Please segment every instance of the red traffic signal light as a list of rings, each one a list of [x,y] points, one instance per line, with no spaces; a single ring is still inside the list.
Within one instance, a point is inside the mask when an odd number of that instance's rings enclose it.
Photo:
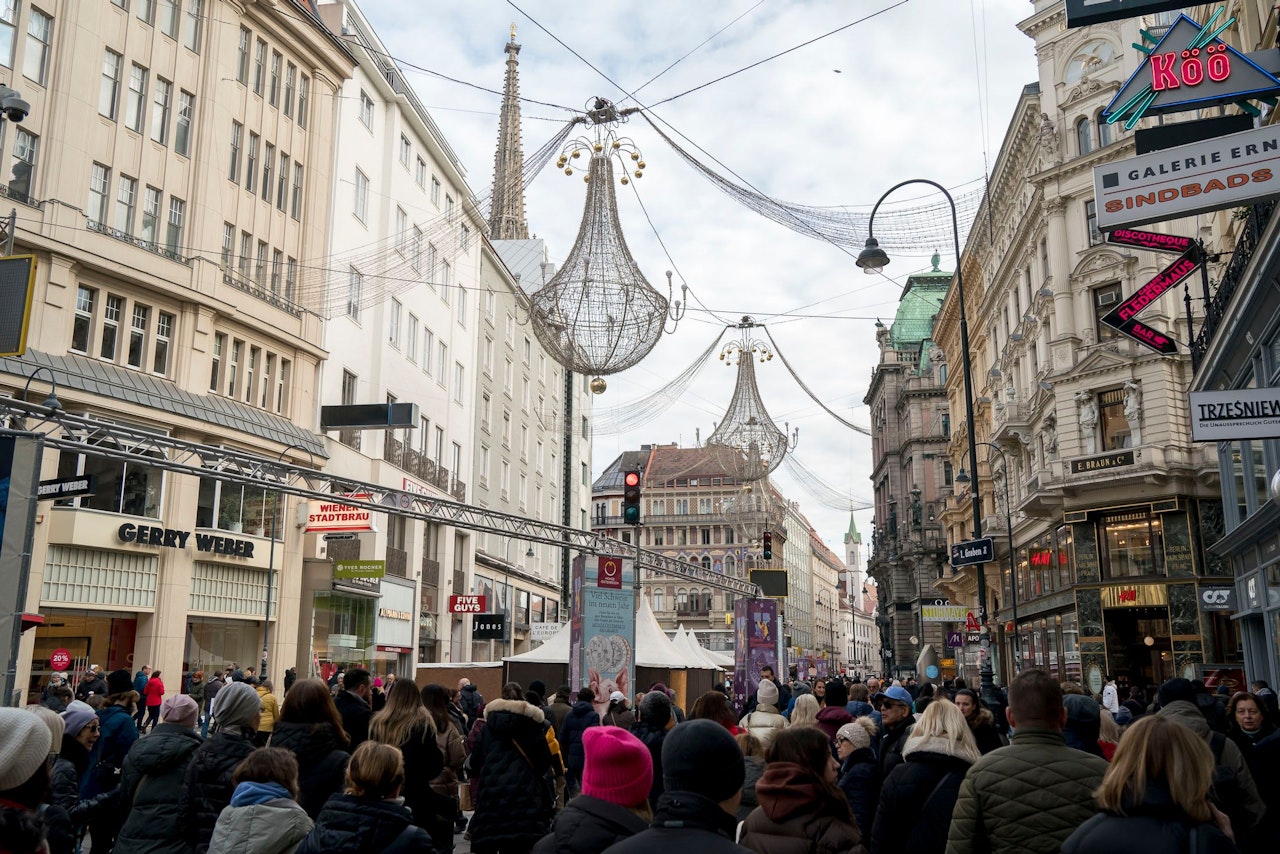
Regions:
[[[762,542],[763,559],[767,561],[772,560],[772,533],[769,531],[763,531]]]
[[[624,473],[623,510],[623,521],[627,524],[636,525],[640,523],[641,511],[640,507],[641,495],[640,487],[641,475],[639,471],[632,470]]]

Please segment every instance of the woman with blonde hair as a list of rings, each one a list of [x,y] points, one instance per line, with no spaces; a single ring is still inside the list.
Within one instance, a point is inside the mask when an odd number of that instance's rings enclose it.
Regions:
[[[1147,715],[1129,727],[1122,737],[1113,760],[1095,796],[1101,811],[1079,827],[1062,846],[1063,854],[1102,854],[1141,851],[1145,854],[1230,854],[1238,851],[1233,842],[1228,818],[1209,803],[1208,793],[1213,780],[1214,758],[1210,748],[1193,730],[1171,718]]]
[[[818,727],[817,717],[821,709],[819,700],[811,694],[804,694],[796,699],[790,718],[790,727],[809,726]]]
[[[373,715],[370,724],[370,739],[399,749],[402,755],[405,774],[405,783],[402,790],[405,805],[412,813],[414,823],[431,834],[438,809],[431,781],[443,771],[444,761],[437,742],[437,734],[433,717],[426,707],[414,683],[406,680],[395,683],[385,701],[384,708]],[[448,815],[447,823],[451,832],[454,815]]]
[[[981,755],[964,714],[956,705],[942,697],[935,697],[928,705],[908,737],[902,751],[904,762],[894,767],[883,783],[870,840],[870,852],[901,852],[905,854],[942,854],[946,849],[952,814],[966,771]]]
[[[406,854],[413,852],[431,854],[434,850],[428,833],[414,824],[410,810],[403,805],[401,795],[405,777],[403,757],[398,748],[371,740],[363,743],[353,753],[347,766],[344,793],[332,796],[320,812],[314,827],[297,849],[296,854]]]

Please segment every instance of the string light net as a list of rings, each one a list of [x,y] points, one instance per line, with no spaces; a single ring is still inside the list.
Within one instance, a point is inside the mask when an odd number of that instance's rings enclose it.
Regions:
[[[555,361],[575,372],[596,376],[618,373],[640,362],[661,338],[670,302],[648,283],[630,253],[620,227],[613,184],[613,169],[610,153],[598,151],[590,157],[587,179],[587,196],[579,232],[566,260],[550,281],[532,296],[531,323],[540,342]]]
[[[788,449],[788,437],[771,419],[761,399],[754,372],[755,348],[763,346],[753,342],[738,349],[737,378],[733,395],[724,418],[717,426],[706,442],[707,447],[717,450],[719,458],[723,459],[726,473],[742,481],[757,481],[767,476],[780,465]],[[736,342],[729,347],[738,348]]]

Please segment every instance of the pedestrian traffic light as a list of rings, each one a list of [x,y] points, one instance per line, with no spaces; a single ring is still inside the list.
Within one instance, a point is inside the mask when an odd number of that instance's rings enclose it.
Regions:
[[[641,516],[641,492],[640,488],[641,476],[639,471],[632,470],[624,473],[623,510],[623,520],[626,524],[639,525]]]
[[[772,560],[772,535],[770,531],[763,531],[763,558],[766,562]]]

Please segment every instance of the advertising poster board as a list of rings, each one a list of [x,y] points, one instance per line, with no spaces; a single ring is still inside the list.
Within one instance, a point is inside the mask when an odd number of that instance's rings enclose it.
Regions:
[[[777,653],[778,610],[776,601],[772,599],[740,599],[735,602],[734,619],[735,638],[734,699],[737,708],[742,708],[750,695],[756,691],[759,685],[761,667],[770,666],[781,679],[786,675],[779,673]]]

